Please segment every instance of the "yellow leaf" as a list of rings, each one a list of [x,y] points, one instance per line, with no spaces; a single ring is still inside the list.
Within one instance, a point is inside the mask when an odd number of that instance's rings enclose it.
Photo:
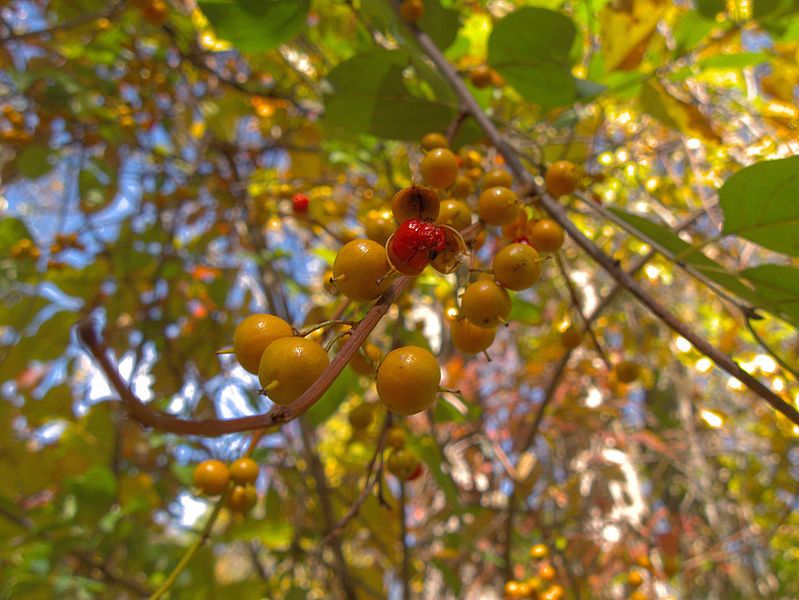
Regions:
[[[628,0],[609,3],[600,12],[599,17],[603,47],[606,71],[621,70],[633,70],[640,64],[642,57],[659,21],[668,8],[668,3],[663,0]]]

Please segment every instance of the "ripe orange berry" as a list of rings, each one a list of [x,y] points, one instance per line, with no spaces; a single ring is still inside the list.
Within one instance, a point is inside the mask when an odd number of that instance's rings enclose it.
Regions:
[[[500,250],[496,255],[493,262],[493,270],[496,281],[507,289],[519,291],[529,288],[539,279],[541,270],[540,265],[540,258],[536,250],[527,244],[519,243],[512,243]]]
[[[565,591],[563,587],[558,584],[553,584],[543,592],[540,596],[541,600],[561,600],[565,595]]]
[[[363,430],[368,428],[374,417],[374,411],[372,405],[364,403],[355,407],[349,412],[348,417],[350,424],[354,430]]]
[[[257,501],[257,493],[255,487],[250,484],[245,485],[236,485],[232,490],[228,499],[228,505],[231,510],[242,514],[247,512],[254,506]]]
[[[400,449],[405,446],[407,436],[402,428],[395,426],[388,428],[386,433],[385,446],[396,449]]]
[[[469,170],[474,169],[478,169],[482,167],[483,159],[482,155],[477,150],[461,150],[461,156],[462,164],[464,168]]]
[[[617,380],[622,383],[628,384],[633,382],[639,377],[640,369],[636,363],[628,360],[623,360],[616,365],[614,369]]]
[[[643,582],[643,578],[642,574],[638,571],[630,571],[627,576],[627,581],[630,586],[635,587],[640,586]]]
[[[400,479],[405,480],[411,479],[419,466],[419,461],[410,451],[402,449],[394,451],[389,457],[386,464],[389,472]]]
[[[421,19],[424,14],[424,5],[423,0],[403,0],[400,6],[400,12],[401,16],[406,22],[413,23]]]
[[[293,335],[292,327],[285,320],[270,314],[255,314],[247,317],[238,325],[234,333],[233,345],[236,358],[243,368],[255,375],[258,371],[262,354],[271,343],[280,338],[288,337]]]
[[[563,347],[569,350],[572,350],[578,347],[582,341],[582,333],[578,327],[571,325],[561,333],[561,343]]]
[[[492,82],[492,78],[491,69],[485,65],[481,65],[474,68],[469,74],[469,78],[473,86],[481,89],[490,86]]]
[[[507,581],[504,586],[504,592],[507,597],[512,598],[518,598],[518,591],[519,583],[515,581]]]
[[[301,337],[287,337],[275,341],[267,348],[262,357],[258,374],[260,383],[271,400],[277,404],[287,406],[298,398],[318,379],[329,363],[327,353],[319,343]]]
[[[576,166],[569,161],[561,160],[551,164],[547,170],[545,176],[545,183],[547,191],[555,198],[572,193],[577,189],[579,182],[579,177]]]
[[[429,151],[438,148],[448,148],[449,144],[445,135],[437,132],[431,132],[424,135],[421,140],[421,145],[424,149]]]
[[[433,189],[422,186],[412,185],[397,192],[393,197],[391,203],[392,212],[397,225],[412,219],[425,220],[434,220],[438,218],[440,210],[440,201],[438,195]]]
[[[528,232],[528,237],[530,244],[540,252],[553,252],[559,249],[563,245],[565,238],[563,229],[554,221],[550,219],[541,219],[532,225]]]
[[[481,186],[485,189],[493,187],[504,187],[511,188],[513,180],[512,176],[507,170],[497,168],[499,169],[494,169],[485,173],[481,181]]]
[[[414,346],[406,346],[395,349],[388,353],[378,368],[376,379],[377,392],[380,399],[388,409],[398,414],[407,416],[423,411],[433,403],[438,393],[440,380],[440,368],[437,360],[427,349]]]
[[[347,243],[339,250],[333,265],[334,280],[341,293],[354,301],[367,301],[376,299],[386,290],[390,282],[386,276],[390,269],[385,248],[376,242],[368,239],[358,239]]]
[[[465,318],[452,321],[450,328],[453,346],[462,352],[469,354],[476,354],[485,351],[493,343],[496,333],[496,328],[485,328],[476,326]]]
[[[461,313],[474,325],[485,328],[493,328],[500,324],[506,322],[511,310],[511,300],[506,290],[493,281],[484,279],[473,282],[468,285],[461,299]]]
[[[435,188],[446,188],[452,185],[456,181],[458,170],[458,164],[455,155],[449,150],[445,148],[435,148],[428,153],[424,158],[420,166],[421,173],[424,180],[427,184]]]
[[[228,467],[221,461],[212,459],[203,461],[196,466],[193,476],[194,484],[197,487],[205,494],[212,496],[221,494],[226,490],[230,479],[230,473]]]
[[[395,229],[395,223],[390,212],[386,211],[381,211],[371,210],[367,215],[365,221],[365,233],[367,238],[376,242],[381,245],[385,245],[386,242]]]
[[[516,219],[521,209],[517,195],[510,188],[499,186],[486,189],[481,194],[478,200],[478,213],[481,219],[491,226],[501,226],[510,223]]]
[[[538,576],[543,580],[548,581],[552,581],[556,576],[556,571],[552,565],[548,562],[545,562],[540,565],[538,572]]]
[[[541,559],[546,558],[549,554],[549,548],[545,544],[539,543],[531,547],[529,553],[530,558],[535,559]]]
[[[236,483],[243,484],[255,482],[258,476],[259,470],[258,464],[251,458],[247,457],[243,457],[234,461],[230,467],[230,474]]]
[[[460,231],[471,225],[472,217],[472,211],[465,203],[459,200],[450,199],[445,201],[441,204],[441,208],[436,224],[441,225],[447,225],[458,231]]]
[[[460,198],[462,199],[468,197],[472,192],[474,187],[471,179],[464,175],[458,175],[455,182],[452,187],[452,193],[456,198]]]

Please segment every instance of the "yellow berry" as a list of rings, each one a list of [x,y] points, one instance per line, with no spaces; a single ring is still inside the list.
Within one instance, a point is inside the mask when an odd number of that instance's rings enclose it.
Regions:
[[[517,195],[509,188],[501,186],[489,188],[483,191],[478,200],[478,213],[481,219],[491,226],[501,226],[513,222],[517,217],[521,209]]]
[[[222,494],[227,488],[230,478],[230,473],[228,467],[222,462],[218,460],[212,459],[203,461],[196,466],[193,476],[194,484],[196,487],[200,488],[203,493],[212,496]]]
[[[464,318],[462,319],[455,319],[451,324],[450,330],[453,346],[462,352],[469,354],[476,354],[485,351],[493,343],[496,333],[496,328],[484,328],[473,324],[468,320]]]
[[[435,148],[428,153],[422,161],[420,168],[423,179],[429,185],[435,188],[446,188],[452,185],[457,178],[458,168],[457,160],[454,154],[449,150],[445,148]]]
[[[339,250],[333,265],[333,278],[340,291],[351,300],[360,301],[367,301],[376,299],[384,292],[390,282],[386,276],[390,269],[385,248],[376,242],[368,239],[358,239],[347,243]]]
[[[539,255],[535,249],[529,245],[521,243],[512,243],[500,250],[495,257],[493,263],[493,270],[496,281],[505,288],[517,291],[527,289],[537,282],[541,272]]]
[[[280,338],[288,337],[293,335],[292,327],[285,320],[270,314],[256,314],[247,317],[239,324],[234,333],[233,345],[236,358],[243,368],[254,374],[258,372],[260,362],[262,354],[272,342]]]
[[[287,406],[300,397],[319,377],[330,363],[327,354],[319,343],[300,337],[289,337],[279,339],[272,343],[263,354],[258,373],[260,383],[271,400],[277,404]]]
[[[230,472],[231,476],[237,483],[242,484],[251,483],[255,482],[258,476],[259,470],[258,464],[251,458],[247,457],[243,457],[234,461],[230,467]]]
[[[485,328],[493,328],[500,324],[506,322],[511,310],[511,300],[506,290],[492,281],[483,279],[476,281],[468,285],[461,299],[461,313],[474,325]]]
[[[440,368],[437,360],[427,349],[414,346],[406,346],[395,349],[388,353],[378,368],[376,379],[377,392],[380,399],[388,409],[398,414],[407,416],[423,411],[433,403],[439,391],[440,375]]]

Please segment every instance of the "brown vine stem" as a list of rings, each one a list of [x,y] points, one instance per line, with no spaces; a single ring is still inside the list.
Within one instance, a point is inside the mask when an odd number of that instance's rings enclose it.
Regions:
[[[176,434],[206,436],[210,437],[283,425],[307,411],[325,392],[365,341],[393,303],[408,286],[412,277],[399,277],[353,329],[352,334],[317,381],[293,403],[285,407],[275,406],[268,413],[231,419],[213,419],[195,420],[182,418],[154,409],[137,397],[120,375],[116,365],[109,355],[109,350],[99,334],[95,321],[91,319],[79,321],[77,328],[78,338],[95,360],[117,394],[131,417],[147,427]],[[460,232],[465,239],[471,239],[481,227],[477,223]]]
[[[532,189],[547,212],[592,259],[666,325],[691,343],[695,349],[709,358],[720,368],[737,379],[746,387],[764,400],[773,408],[795,424],[799,425],[799,410],[748,373],[729,357],[713,346],[646,292],[631,275],[626,272],[616,260],[606,254],[592,241],[583,234],[569,218],[563,206],[542,188],[524,166],[518,155],[505,141],[491,120],[479,105],[457,73],[429,36],[416,27],[412,26],[416,40],[457,95],[464,106],[471,114],[491,142],[502,156],[518,181]]]
[[[199,420],[185,419],[154,409],[141,401],[122,378],[97,330],[95,322],[91,320],[81,321],[78,325],[78,337],[93,357],[122,401],[130,416],[145,426],[155,429],[185,435],[214,436],[268,428],[287,423],[305,412],[318,400],[344,368],[352,356],[364,342],[391,305],[410,283],[410,278],[401,276],[375,304],[353,330],[350,337],[319,379],[291,405],[285,407],[275,406],[265,414],[229,419],[211,419]]]

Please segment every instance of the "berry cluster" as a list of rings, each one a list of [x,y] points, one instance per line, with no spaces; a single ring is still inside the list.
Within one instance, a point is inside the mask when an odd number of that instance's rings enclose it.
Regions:
[[[393,195],[389,206],[371,210],[365,220],[365,237],[350,239],[341,247],[326,278],[330,293],[337,292],[355,302],[371,302],[384,294],[396,276],[418,277],[428,266],[445,275],[455,271],[471,247],[470,269],[458,272],[466,277],[458,308],[447,312],[451,340],[456,349],[471,355],[486,351],[495,340],[497,326],[507,323],[513,306],[509,291],[524,291],[540,280],[542,255],[558,250],[564,242],[564,230],[547,218],[532,219],[535,208],[523,205],[513,186],[513,177],[500,165],[483,172],[484,158],[475,150],[463,150],[457,155],[448,148],[448,139],[438,132],[425,135],[420,143],[425,153],[418,167],[424,184],[412,184]],[[329,364],[328,349],[321,345],[321,329],[332,323],[340,335],[349,334],[350,323],[324,321],[303,336],[284,320],[272,314],[255,314],[244,319],[235,330],[232,350],[241,367],[258,376],[263,393],[279,406],[291,405],[318,380]],[[367,340],[350,359],[351,368],[359,375],[374,377],[378,399],[385,409],[403,417],[419,413],[432,406],[440,390],[441,369],[436,358],[428,349],[410,344],[393,349],[384,355],[380,348]],[[404,448],[404,431],[395,427],[389,430],[387,445],[394,450],[386,463],[389,471],[404,481],[416,478],[422,467],[412,452]],[[547,173],[547,184],[556,196],[574,190],[578,180],[572,163],[554,163]],[[501,228],[490,269],[478,269],[476,253],[486,240],[487,228]],[[360,404],[348,415],[354,431],[364,431],[374,420],[374,404]],[[228,475],[222,464],[209,468],[219,479],[198,479],[196,484],[208,494],[226,490]],[[280,195],[291,199],[293,214],[302,218],[309,210],[309,197],[285,188]],[[563,333],[563,345],[568,348],[578,345],[582,335],[574,328]],[[231,492],[231,502],[245,504],[245,489]],[[632,378],[631,369],[622,369],[619,381]],[[473,239],[467,247],[463,234]]]
[[[259,468],[256,462],[247,456],[236,460],[228,467],[224,462],[215,459],[205,460],[196,466],[193,477],[194,485],[204,494],[210,496],[217,496],[229,492],[227,499],[228,506],[232,511],[243,514],[249,511],[255,504],[257,500],[257,494],[254,484],[258,476]]]
[[[542,600],[559,600],[565,597],[565,589],[559,584],[554,582],[557,577],[557,572],[549,559],[550,552],[549,547],[540,543],[533,545],[530,549],[529,554],[535,574],[523,580],[509,580],[504,587],[504,594],[507,599],[515,599],[536,598]]]

